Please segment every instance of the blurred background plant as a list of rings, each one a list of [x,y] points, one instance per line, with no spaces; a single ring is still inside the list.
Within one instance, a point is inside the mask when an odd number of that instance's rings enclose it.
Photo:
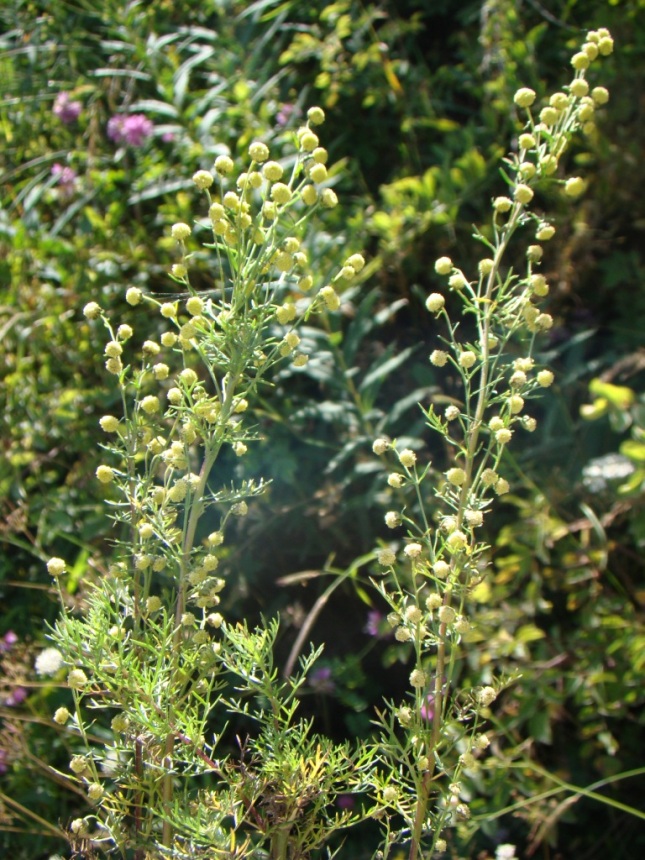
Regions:
[[[645,847],[641,821],[615,807],[573,794],[549,794],[558,779],[582,787],[608,780],[598,791],[631,807],[643,792],[642,776],[619,777],[642,766],[643,682],[645,656],[643,552],[643,331],[645,327],[642,95],[645,71],[641,0],[561,0],[548,4],[502,0],[304,3],[274,0],[165,3],[7,0],[0,10],[0,120],[4,142],[0,156],[0,337],[2,457],[0,462],[2,645],[0,757],[0,845],[8,856],[33,859],[66,849],[60,832],[83,808],[81,799],[47,765],[66,767],[74,741],[52,727],[51,714],[67,697],[59,678],[38,676],[34,659],[47,646],[42,623],[55,620],[56,604],[42,560],[53,554],[75,560],[67,584],[70,606],[83,607],[88,583],[104,569],[112,551],[94,475],[100,456],[98,417],[116,408],[80,309],[93,299],[112,309],[128,283],[158,294],[172,292],[167,224],[187,218],[195,194],[189,176],[221,154],[243,152],[251,139],[280,137],[299,125],[306,105],[319,101],[326,109],[330,160],[347,163],[338,185],[346,202],[306,251],[322,276],[354,249],[370,251],[362,285],[346,292],[334,330],[311,326],[300,334],[316,344],[315,359],[297,377],[286,369],[261,407],[267,445],[247,456],[246,467],[274,481],[245,528],[246,551],[227,558],[236,585],[225,594],[229,616],[282,613],[280,651],[286,663],[303,624],[326,649],[302,706],[334,737],[368,737],[374,705],[400,690],[402,673],[382,613],[360,581],[369,571],[359,562],[385,532],[382,519],[392,492],[370,447],[375,434],[390,434],[412,447],[428,443],[416,402],[448,403],[455,390],[427,362],[430,324],[421,304],[436,282],[431,263],[444,252],[472,269],[476,247],[469,236],[500,186],[497,161],[518,127],[511,96],[520,85],[544,94],[558,84],[572,49],[588,27],[608,26],[619,47],[602,79],[612,94],[600,130],[575,143],[571,158],[590,186],[573,220],[555,197],[539,199],[560,227],[544,258],[556,323],[542,356],[559,381],[540,404],[540,432],[513,450],[514,493],[500,506],[488,533],[496,575],[479,595],[475,613],[482,634],[463,657],[463,678],[485,684],[491,660],[523,676],[499,701],[495,755],[515,760],[514,779],[489,777],[473,789],[479,828],[464,827],[451,851],[458,857],[493,856],[499,843],[514,842],[522,855],[633,858]],[[193,283],[207,290],[214,282],[207,256],[195,254]],[[141,309],[128,307],[119,314],[134,326]],[[349,571],[332,591],[331,571]],[[355,836],[354,857],[370,853]]]

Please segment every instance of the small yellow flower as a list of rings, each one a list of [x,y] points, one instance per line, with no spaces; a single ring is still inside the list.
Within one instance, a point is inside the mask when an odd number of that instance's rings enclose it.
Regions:
[[[141,290],[135,287],[130,287],[126,292],[126,296],[125,296],[127,303],[132,306],[136,306],[141,302],[142,298],[142,294]]]
[[[115,474],[113,469],[106,465],[100,465],[97,469],[95,474],[100,482],[106,484],[111,482],[114,480]]]
[[[515,187],[513,196],[516,201],[524,205],[528,204],[533,199],[534,193],[532,189],[528,186],[520,183]]]
[[[102,310],[99,304],[95,302],[89,302],[84,306],[83,311],[84,316],[88,319],[91,320],[97,319],[101,314]]]
[[[530,107],[534,102],[536,98],[536,94],[534,90],[524,87],[516,91],[513,99],[515,104],[519,107],[524,108]]]
[[[173,225],[171,229],[171,233],[172,237],[178,241],[183,242],[190,236],[192,231],[189,225],[181,222]]]
[[[259,163],[266,162],[269,157],[269,148],[264,142],[256,141],[249,146],[249,155],[252,160]]]
[[[193,175],[192,179],[194,183],[200,190],[204,190],[210,187],[214,181],[212,174],[206,170],[199,170]]]
[[[586,183],[581,177],[570,177],[565,183],[565,193],[567,196],[574,197],[580,196],[585,191]]]
[[[66,562],[62,559],[57,557],[53,557],[48,560],[46,567],[51,576],[57,577],[61,575],[66,572]]]
[[[335,192],[331,188],[327,188],[322,191],[321,198],[321,202],[324,208],[334,208],[338,203],[338,198]]]
[[[314,106],[309,108],[307,112],[307,116],[309,120],[312,125],[321,125],[325,120],[325,113],[319,106]]]
[[[226,176],[233,172],[234,168],[234,164],[231,158],[226,155],[221,155],[216,158],[214,165],[216,172],[222,176]]]

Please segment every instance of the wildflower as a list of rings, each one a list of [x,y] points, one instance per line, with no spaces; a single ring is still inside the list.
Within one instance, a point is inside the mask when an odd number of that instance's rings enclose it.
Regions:
[[[513,99],[515,104],[519,107],[524,108],[528,108],[534,103],[536,96],[535,91],[529,88],[524,87],[517,90]]]
[[[312,182],[319,184],[325,181],[327,177],[327,171],[326,167],[322,164],[316,163],[308,170],[308,175]]]
[[[174,224],[171,228],[171,233],[172,237],[178,241],[183,242],[190,236],[192,231],[190,226],[182,222]]]
[[[378,563],[382,566],[388,566],[394,564],[396,557],[394,552],[391,548],[387,547],[378,550],[376,554]]]
[[[596,87],[591,91],[591,96],[595,104],[599,105],[603,105],[607,103],[609,99],[609,93],[607,89],[603,87]]]
[[[449,469],[446,473],[446,477],[449,482],[455,486],[461,486],[465,482],[466,478],[466,472],[460,468],[457,467]]]
[[[51,169],[51,175],[55,178],[58,185],[63,196],[67,197],[73,194],[76,185],[77,173],[70,167],[61,165],[60,163],[54,163]]]
[[[423,548],[422,548],[421,544],[414,542],[407,544],[404,550],[404,554],[409,558],[414,559],[418,557],[421,553]]]
[[[573,68],[579,71],[584,71],[589,67],[590,63],[589,57],[583,52],[579,52],[574,54],[571,60],[571,64]]]
[[[447,352],[440,350],[434,350],[430,356],[430,362],[434,365],[438,367],[443,367],[447,362],[449,357]]]
[[[388,528],[395,528],[401,525],[402,520],[400,514],[394,511],[390,511],[386,513],[384,520]]]
[[[291,200],[292,194],[291,189],[285,184],[277,181],[271,188],[271,197],[274,202],[279,205],[285,205]]]
[[[210,187],[213,183],[214,179],[210,171],[204,170],[199,170],[193,175],[192,180],[199,190],[204,190]]]
[[[450,276],[448,281],[449,287],[452,289],[458,290],[462,289],[468,285],[468,282],[462,272],[457,272]]]
[[[542,247],[539,245],[529,245],[527,249],[527,259],[532,262],[538,262],[542,257],[544,252]]]
[[[459,408],[453,405],[449,405],[445,410],[444,415],[447,421],[452,421],[458,418],[460,414]]]
[[[330,694],[334,692],[336,688],[332,675],[332,669],[329,667],[320,667],[312,671],[308,679],[308,683],[317,694]]]
[[[109,483],[114,480],[115,475],[114,470],[110,467],[106,465],[100,465],[96,470],[96,476],[100,482],[105,484]]]
[[[71,101],[69,93],[62,92],[57,95],[53,105],[52,111],[55,117],[61,121],[64,125],[69,125],[77,120],[82,110],[82,104],[78,101]]]
[[[503,478],[499,478],[495,485],[494,484],[494,489],[497,495],[501,495],[505,494],[509,492],[510,486],[507,480]]]
[[[66,572],[66,563],[63,559],[56,557],[51,557],[47,563],[47,569],[50,574],[55,577],[59,576]]]
[[[513,431],[508,428],[500,428],[495,434],[496,441],[500,444],[504,445],[508,443],[512,437]]]
[[[325,114],[321,107],[316,106],[310,107],[307,112],[307,116],[312,125],[321,125],[325,120]]]
[[[104,793],[104,789],[102,785],[98,783],[91,783],[88,787],[88,796],[91,800],[96,801],[100,799]]]
[[[444,256],[436,260],[434,267],[436,272],[441,275],[445,275],[448,274],[452,271],[453,265],[451,258]]]
[[[222,176],[226,176],[233,172],[234,168],[234,164],[231,158],[227,155],[220,155],[215,159],[214,166],[217,173]]]
[[[442,560],[438,560],[440,561],[435,562],[432,569],[435,575],[438,579],[446,579],[450,571],[450,565]]]
[[[88,682],[88,679],[85,673],[82,669],[74,669],[69,672],[67,680],[70,688],[79,690],[83,689]]]
[[[446,541],[446,545],[451,552],[460,552],[464,550],[468,544],[468,540],[465,534],[459,530],[457,530],[450,534]]]
[[[387,478],[387,482],[390,487],[396,488],[400,488],[403,484],[405,479],[404,476],[398,473],[390,473]]]
[[[482,472],[481,476],[481,480],[484,486],[490,486],[494,485],[497,481],[499,477],[495,471],[491,468],[487,468]]]
[[[107,132],[108,137],[113,141],[118,144],[124,143],[134,147],[140,147],[147,138],[151,135],[154,128],[153,123],[142,114],[133,114],[125,117],[120,115],[114,116],[108,121]]]
[[[403,449],[399,454],[399,459],[401,463],[404,467],[409,468],[413,467],[416,462],[417,458],[415,452],[410,449]]]
[[[443,309],[445,305],[445,298],[441,294],[437,293],[433,293],[426,299],[425,306],[429,312],[436,313]]]
[[[333,288],[329,285],[324,287],[320,290],[320,295],[323,299],[326,305],[328,310],[335,311],[340,307],[340,298]]]
[[[123,324],[118,327],[117,332],[117,338],[123,341],[127,341],[129,339],[133,336],[133,329],[128,324]]]
[[[80,775],[84,773],[87,769],[87,762],[84,757],[79,755],[72,756],[69,766],[70,768],[75,774]]]
[[[529,150],[536,146],[536,142],[535,137],[529,133],[524,133],[519,136],[519,145],[522,150]]]
[[[496,212],[503,213],[509,211],[513,205],[511,200],[507,197],[503,196],[499,196],[493,200],[493,207]]]
[[[372,449],[375,454],[379,456],[385,453],[390,447],[390,443],[387,439],[383,438],[378,438],[373,442]]]
[[[475,353],[471,351],[464,351],[460,353],[458,360],[459,365],[465,369],[471,368],[476,362],[477,358]]]
[[[101,314],[102,310],[99,304],[95,302],[89,302],[84,306],[83,311],[84,316],[88,319],[93,320],[98,318]]]
[[[241,501],[232,505],[230,510],[232,515],[241,517],[245,516],[248,512],[248,506],[245,501]]]
[[[155,356],[159,354],[161,350],[159,345],[155,341],[149,340],[145,340],[142,346],[142,351],[145,355],[150,356]]]
[[[457,616],[456,612],[451,606],[443,605],[439,608],[438,616],[439,620],[443,623],[448,624],[452,624],[455,620]]]
[[[579,177],[571,177],[565,183],[565,193],[567,196],[574,197],[580,196],[584,192],[586,185],[585,181]]]
[[[581,98],[587,95],[589,91],[589,84],[584,78],[578,78],[571,82],[570,89],[571,94],[577,98]]]
[[[509,407],[511,414],[519,414],[524,406],[524,399],[519,395],[516,394],[511,396],[508,400]]]
[[[54,722],[60,725],[64,725],[68,720],[70,716],[69,710],[65,707],[59,707],[55,712],[53,718]]]
[[[476,697],[479,704],[483,707],[487,707],[494,702],[497,697],[497,694],[493,687],[485,686],[480,689],[477,693]]]
[[[198,316],[202,313],[204,306],[204,302],[200,297],[196,296],[191,296],[186,303],[186,309],[191,316]]]
[[[306,185],[302,190],[302,198],[306,205],[311,206],[315,204],[318,199],[318,192],[313,185]]]
[[[326,208],[334,208],[338,203],[338,199],[336,193],[331,189],[327,188],[322,191],[321,197],[321,201],[322,205]]]
[[[141,290],[135,287],[130,287],[126,292],[125,296],[127,303],[132,306],[136,306],[141,302],[142,298],[142,294]]]
[[[51,647],[43,650],[37,657],[35,661],[35,669],[37,674],[41,676],[46,675],[54,675],[63,666],[63,656],[58,649]]]
[[[483,515],[482,511],[468,510],[465,513],[465,519],[469,526],[474,527],[478,527],[482,525],[483,521]]]
[[[549,370],[544,370],[538,371],[537,378],[538,384],[542,387],[550,387],[554,380],[554,374]]]
[[[154,395],[148,395],[141,400],[141,406],[142,410],[148,414],[153,414],[160,410],[160,402],[158,397]]]
[[[425,672],[419,669],[414,669],[411,673],[409,679],[410,685],[414,688],[422,688],[426,686],[427,682],[427,676]]]
[[[249,147],[249,155],[252,160],[259,163],[266,162],[269,156],[269,148],[265,143],[258,141],[253,141]]]
[[[513,196],[516,201],[525,205],[531,201],[534,195],[533,190],[527,185],[519,183],[515,188]]]

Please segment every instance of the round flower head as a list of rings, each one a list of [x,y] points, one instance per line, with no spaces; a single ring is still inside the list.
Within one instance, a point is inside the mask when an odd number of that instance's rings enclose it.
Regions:
[[[274,202],[280,205],[283,205],[287,203],[291,200],[292,194],[291,190],[286,184],[277,182],[271,187],[271,197]]]
[[[178,241],[184,241],[190,236],[192,231],[189,225],[181,222],[173,225],[171,229],[171,233],[172,237]]]
[[[35,661],[35,669],[37,674],[41,676],[46,675],[52,675],[56,674],[63,664],[63,656],[58,649],[51,647],[43,650],[37,657]]]
[[[449,624],[453,623],[456,619],[457,615],[456,611],[451,607],[446,605],[442,605],[439,609],[438,615],[439,619],[442,623]]]
[[[101,308],[99,304],[95,302],[89,302],[84,306],[83,311],[84,316],[88,319],[92,320],[96,319],[100,316],[101,312]]]
[[[550,387],[554,380],[554,374],[549,370],[544,370],[538,371],[537,378],[538,384],[542,387]]]
[[[415,452],[410,449],[403,449],[399,454],[399,459],[402,465],[408,468],[413,467],[416,462],[417,458]]]
[[[59,707],[55,712],[53,718],[56,723],[60,725],[64,725],[70,717],[70,711],[65,707]]]
[[[388,511],[385,516],[385,522],[388,528],[395,528],[401,525],[402,520],[400,514],[393,511]]]
[[[393,565],[396,559],[396,556],[393,550],[389,548],[383,548],[378,550],[376,554],[377,560],[380,566],[388,566]]]
[[[609,99],[609,93],[607,89],[603,87],[596,87],[591,91],[591,96],[596,105],[603,105],[607,103]]]
[[[72,669],[68,675],[68,684],[70,688],[79,690],[83,689],[88,682],[88,679],[84,671],[80,669]]]
[[[458,362],[461,367],[468,369],[472,367],[476,363],[477,357],[475,353],[471,351],[464,351],[459,354]]]
[[[446,579],[450,572],[450,566],[446,561],[441,560],[434,562],[433,568],[433,572],[438,579]]]
[[[327,177],[327,170],[324,165],[319,163],[314,163],[307,173],[312,182],[319,184],[325,181]]]
[[[269,157],[269,148],[264,142],[256,141],[249,146],[249,155],[252,160],[259,163],[266,162]]]
[[[328,309],[332,311],[337,310],[340,306],[340,298],[333,288],[330,286],[325,286],[320,291],[320,295],[323,299]]]
[[[425,303],[427,310],[433,313],[436,313],[442,310],[445,305],[445,297],[438,293],[433,293],[428,296]]]
[[[449,277],[448,283],[450,288],[453,289],[458,290],[462,289],[468,285],[468,282],[462,272],[456,272]]]
[[[338,204],[338,200],[337,196],[333,190],[329,188],[327,188],[322,191],[321,198],[321,202],[324,208],[334,208]]]
[[[375,454],[379,456],[385,453],[390,447],[390,443],[387,439],[383,438],[378,438],[373,442],[372,449]]]
[[[268,180],[272,182],[278,181],[282,176],[284,172],[283,168],[278,162],[272,161],[267,161],[262,168],[262,175]]]
[[[580,195],[584,192],[586,185],[585,181],[579,177],[570,177],[565,183],[565,195],[572,197],[576,197]]]
[[[405,555],[409,558],[416,558],[420,555],[422,551],[422,546],[418,543],[414,542],[407,545],[404,549]]]
[[[437,259],[434,266],[435,270],[438,274],[444,275],[448,274],[452,271],[453,265],[451,258],[444,256]]]
[[[448,353],[442,350],[434,350],[430,356],[430,362],[434,365],[439,367],[443,367],[447,362],[449,357]]]
[[[578,52],[573,56],[571,60],[571,64],[573,68],[579,71],[583,71],[587,69],[590,64],[590,60],[586,53],[582,52]]]
[[[234,171],[234,164],[231,158],[226,155],[221,155],[216,158],[214,165],[215,170],[219,175],[224,176],[228,175]]]
[[[497,694],[493,687],[485,686],[480,689],[477,694],[477,700],[479,704],[483,707],[487,707],[497,698]]]
[[[142,294],[141,290],[135,287],[130,287],[126,292],[126,296],[125,296],[127,303],[132,306],[136,306],[141,302],[142,298]]]
[[[200,297],[196,296],[191,296],[186,303],[186,308],[188,312],[191,316],[197,316],[201,314],[203,310],[204,306],[204,302]]]
[[[493,207],[496,212],[500,213],[504,213],[510,210],[512,206],[512,202],[509,198],[504,196],[500,196],[495,198],[493,202]]]
[[[100,482],[105,484],[109,483],[114,480],[115,474],[112,468],[106,465],[100,465],[96,471],[96,476]]]
[[[63,559],[56,557],[51,557],[47,563],[47,569],[50,574],[55,577],[59,576],[66,572],[66,563]]]
[[[533,199],[534,194],[533,190],[528,186],[524,184],[518,184],[514,191],[514,199],[518,202],[525,205],[529,203]]]
[[[427,677],[426,673],[418,669],[414,669],[411,673],[409,678],[410,684],[413,688],[422,688],[426,686],[427,682]]]
[[[318,198],[318,192],[313,185],[306,185],[302,190],[302,198],[305,204],[309,206],[313,206],[317,202]]]
[[[589,85],[587,81],[583,78],[578,78],[571,82],[570,88],[571,94],[577,98],[581,98],[587,95],[589,91]]]
[[[525,87],[519,89],[514,96],[514,102],[518,107],[527,108],[533,104],[536,98],[536,94],[534,90]]]
[[[314,106],[309,108],[307,112],[307,116],[309,120],[312,125],[321,125],[325,120],[325,114],[321,107]]]
[[[201,190],[207,189],[214,183],[214,179],[211,173],[206,170],[199,170],[193,175],[192,179],[195,185]]]
[[[446,473],[446,477],[449,482],[455,486],[459,486],[463,485],[466,479],[466,472],[461,468],[456,467],[449,469]]]

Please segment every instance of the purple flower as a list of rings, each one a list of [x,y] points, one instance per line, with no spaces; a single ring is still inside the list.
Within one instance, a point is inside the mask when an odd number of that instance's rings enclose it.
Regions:
[[[7,707],[13,707],[22,703],[27,697],[28,693],[26,689],[22,687],[15,687],[11,693],[6,698],[3,704]]]
[[[0,748],[0,776],[6,773],[8,769],[6,763],[6,750]]]
[[[433,694],[427,694],[425,703],[421,706],[420,713],[421,717],[429,722],[433,720],[434,716],[434,698],[435,698]]]
[[[18,641],[18,637],[13,630],[9,630],[0,640],[0,653],[2,653],[10,650],[14,644]]]
[[[152,122],[143,114],[134,114],[127,116],[118,115],[110,118],[107,127],[107,136],[117,144],[123,143],[135,147],[140,147],[143,143],[152,133],[154,126]]]
[[[309,677],[309,684],[316,693],[323,694],[332,694],[335,690],[335,684],[332,678],[332,671],[330,667],[320,667],[312,672]]]
[[[62,122],[67,125],[71,124],[77,120],[82,110],[82,104],[77,101],[70,101],[69,93],[61,92],[57,96],[54,102],[53,109],[54,115]]]
[[[291,116],[294,111],[294,105],[289,103],[284,103],[276,115],[276,122],[278,126],[283,127],[287,125]]]
[[[74,193],[76,185],[77,174],[72,168],[64,166],[56,162],[51,169],[52,176],[56,178],[62,196],[70,196]]]
[[[348,809],[353,809],[355,805],[355,796],[348,794],[342,794],[338,796],[336,803],[339,809],[343,810]]]
[[[392,634],[392,629],[383,614],[377,610],[370,610],[367,615],[367,620],[364,628],[364,632],[373,637],[379,639],[388,639]]]

